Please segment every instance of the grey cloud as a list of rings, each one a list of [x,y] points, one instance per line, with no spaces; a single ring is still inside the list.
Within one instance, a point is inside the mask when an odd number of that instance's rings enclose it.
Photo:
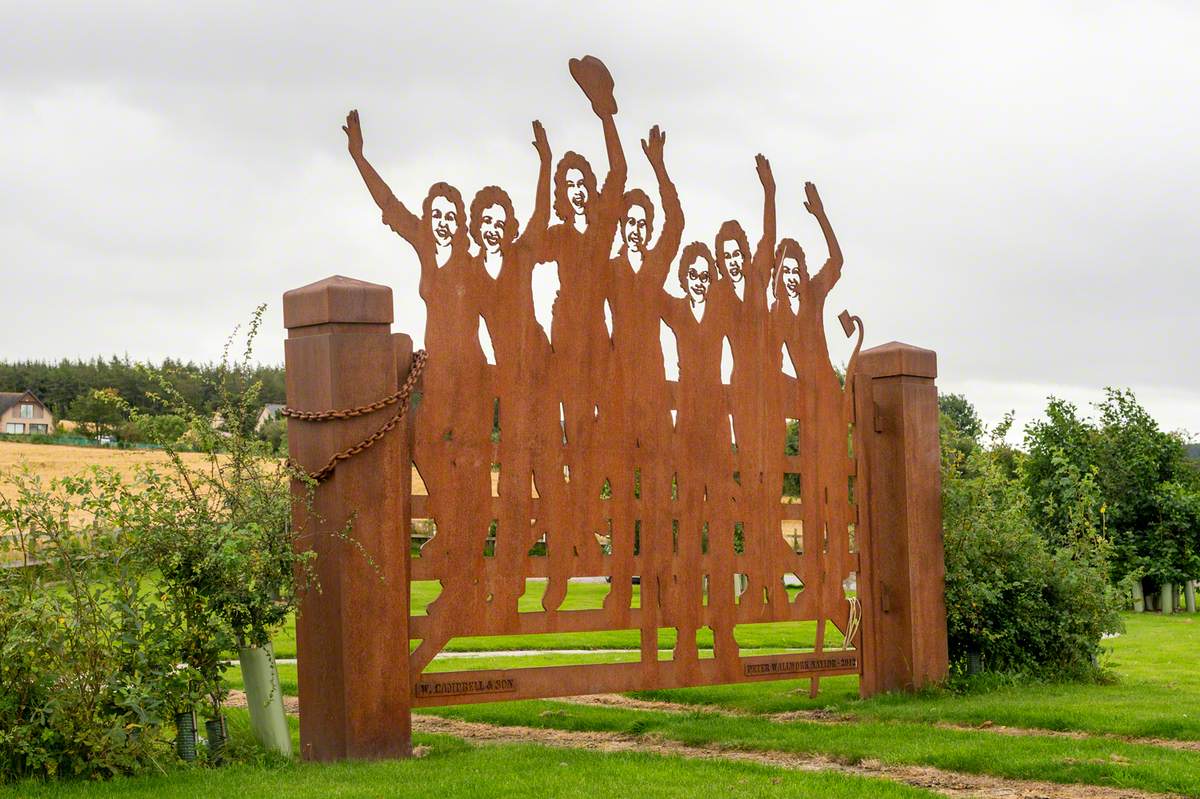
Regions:
[[[529,212],[535,166],[528,121],[542,118],[556,153],[571,148],[603,161],[599,127],[564,69],[567,57],[591,51],[605,59],[616,77],[621,129],[635,184],[654,186],[636,142],[653,123],[668,130],[668,163],[684,198],[689,237],[710,240],[721,220],[738,217],[756,237],[760,212],[753,153],[770,156],[780,187],[781,224],[818,260],[824,243],[802,206],[803,180],[819,184],[849,260],[830,305],[863,315],[870,344],[897,338],[939,350],[944,388],[973,387],[982,408],[1000,408],[1009,396],[1028,406],[1038,387],[1130,385],[1163,395],[1169,426],[1186,426],[1200,411],[1195,322],[1200,117],[1193,96],[1200,74],[1194,51],[1200,20],[1194,5],[1163,3],[1100,7],[1020,3],[991,7],[953,3],[844,5],[616,4],[579,9],[559,4],[256,4],[246,9],[184,2],[3,8],[0,15],[7,45],[0,54],[0,231],[6,275],[34,273],[53,287],[45,293],[0,290],[0,315],[40,336],[0,342],[0,358],[44,357],[129,351],[134,357],[213,357],[229,328],[261,300],[273,303],[261,355],[280,358],[278,296],[288,288],[338,272],[393,285],[399,327],[419,335],[424,319],[406,246],[382,226],[346,155],[339,125],[348,107],[362,110],[369,154],[399,195],[415,204],[433,180],[449,178],[469,194],[487,182],[507,186],[522,218]],[[831,318],[830,342],[842,341]]]

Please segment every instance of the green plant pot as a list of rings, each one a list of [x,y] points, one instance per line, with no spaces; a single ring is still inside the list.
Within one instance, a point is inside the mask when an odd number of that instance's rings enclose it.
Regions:
[[[223,715],[217,718],[206,720],[205,726],[208,744],[208,759],[211,765],[221,765],[224,761],[224,753],[227,740],[227,734]]]
[[[261,745],[267,750],[291,757],[291,737],[284,711],[279,679],[272,647],[269,643],[266,647],[240,647],[239,658],[253,733]]]
[[[196,716],[193,709],[175,714],[175,723],[177,731],[175,745],[177,754],[182,760],[190,762],[195,760],[197,755],[197,729]]]

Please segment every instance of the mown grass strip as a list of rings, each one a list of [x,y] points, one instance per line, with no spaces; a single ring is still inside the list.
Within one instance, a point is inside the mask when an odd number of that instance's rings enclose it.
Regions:
[[[1120,787],[1200,796],[1200,754],[1105,739],[1077,739],[1049,736],[1001,736],[983,731],[957,730],[903,722],[862,722],[855,724],[825,724],[802,721],[780,723],[753,716],[733,717],[709,713],[678,714],[553,702],[515,702],[437,709],[430,712],[447,717],[492,724],[581,731],[607,731],[635,735],[654,735],[689,745],[716,745],[752,751],[775,751],[825,756],[849,762],[872,758],[891,765],[928,765],[947,770],[1009,778]]]
[[[807,681],[791,681],[639,692],[637,698],[695,705],[715,705],[759,715],[807,709],[825,709],[865,719],[934,724],[944,722],[973,726],[989,722],[1006,726],[1136,737],[1200,741],[1200,669],[1195,669],[1195,653],[1200,650],[1200,616],[1188,615],[1125,614],[1126,633],[1104,643],[1108,651],[1107,664],[1117,678],[1112,684],[1068,684],[986,678],[978,682],[978,690],[964,694],[933,690],[918,694],[890,694],[864,701],[859,699],[857,678],[845,677],[821,680],[821,693],[815,700],[807,697]]]
[[[411,760],[368,763],[240,765],[218,768],[176,768],[166,775],[119,779],[106,783],[26,783],[6,790],[0,787],[0,796],[45,797],[127,797],[131,799],[191,799],[197,796],[276,796],[296,799],[335,797],[503,797],[555,797],[559,799],[594,799],[598,796],[635,796],[641,799],[694,796],[778,797],[782,799],[848,799],[867,796],[883,799],[927,799],[938,794],[883,780],[831,773],[802,772],[747,763],[630,753],[605,753],[522,744],[475,747],[449,736],[417,735],[414,742],[431,748],[426,756]]]

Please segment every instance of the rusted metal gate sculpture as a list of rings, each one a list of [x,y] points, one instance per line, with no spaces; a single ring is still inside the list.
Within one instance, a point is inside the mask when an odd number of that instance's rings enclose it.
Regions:
[[[398,199],[366,160],[357,111],[345,121],[350,152],[384,220],[416,250],[428,316],[413,412],[403,415],[414,364],[410,338],[391,334],[391,290],[338,277],[284,295],[292,460],[323,473],[304,545],[316,548],[322,591],[306,596],[298,624],[302,752],[315,759],[406,754],[411,707],[801,677],[861,673],[863,694],[938,680],[946,671],[934,353],[895,343],[860,353],[862,322],[842,311],[841,326],[856,342],[843,381],[830,363],[825,337],[825,300],[842,271],[842,253],[815,186],[805,183],[806,208],[824,233],[829,259],[811,271],[796,240],[776,237],[775,182],[766,158],[756,158],[763,201],[762,234],[753,249],[738,221],[724,222],[713,242],[683,245],[684,209],[666,168],[666,135],[654,126],[640,145],[656,176],[660,205],[628,183],[611,77],[602,63],[589,56],[569,66],[603,128],[608,162],[602,185],[585,158],[569,151],[554,165],[546,132],[533,122],[539,168],[533,214],[520,226],[507,192],[492,185],[477,192],[468,210],[458,189],[436,182],[417,213]],[[427,673],[433,658],[455,637],[639,630],[640,659],[626,663]],[[811,650],[742,657],[738,625],[807,621],[817,623]],[[533,270],[556,268],[560,282],[549,331],[535,318]],[[564,605],[572,580],[587,577],[609,580],[603,606],[576,610]],[[668,325],[677,343],[678,380],[666,379],[660,325]],[[410,608],[410,584],[437,580],[441,592],[427,608]],[[412,558],[409,535],[414,517],[435,532]],[[330,425],[312,411],[360,408]],[[413,494],[410,465],[415,465],[427,492]],[[724,350],[733,356],[728,382],[721,373]],[[493,344],[494,364],[480,344],[482,330]],[[348,521],[348,536],[325,535]]]

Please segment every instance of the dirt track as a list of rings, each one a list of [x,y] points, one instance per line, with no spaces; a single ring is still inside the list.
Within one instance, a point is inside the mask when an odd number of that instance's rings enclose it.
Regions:
[[[846,763],[823,756],[778,752],[760,752],[710,746],[691,746],[651,736],[630,736],[608,732],[580,732],[533,728],[498,726],[420,714],[413,715],[413,731],[451,735],[481,745],[529,743],[552,747],[579,748],[607,752],[634,752],[702,759],[725,759],[801,771],[828,771],[889,780],[931,790],[948,797],[979,799],[1158,799],[1172,795],[1088,785],[1069,785],[951,772],[931,767],[890,765],[874,760]],[[577,702],[673,712],[705,710],[723,712],[715,708],[692,707],[662,702],[648,702],[618,695],[606,694],[574,698]],[[849,719],[828,716],[818,711],[778,715],[776,720],[800,719],[845,724]],[[984,729],[1001,734],[1045,734],[1041,731],[989,727]],[[246,699],[243,692],[231,691],[226,705],[244,707]],[[299,712],[297,698],[284,696],[285,710],[292,715]]]
[[[1086,785],[1067,785],[1036,781],[1017,780],[945,771],[931,767],[887,765],[873,760],[865,760],[854,764],[842,763],[826,757],[776,752],[755,752],[715,747],[695,747],[645,736],[633,737],[604,732],[576,732],[518,727],[504,727],[416,714],[413,719],[414,731],[452,735],[479,744],[532,743],[551,747],[579,748],[607,752],[634,752],[702,759],[721,759],[756,763],[773,767],[804,771],[829,771],[866,777],[881,778],[935,791],[945,796],[978,799],[1145,799],[1170,795]]]
[[[1184,751],[1200,752],[1200,741],[1127,736],[1111,734],[1092,734],[1076,731],[1063,731],[1014,727],[985,722],[981,725],[971,725],[943,722],[932,725],[942,729],[980,731],[1001,735],[1018,736],[1033,735],[1076,739],[1101,738],[1142,745],[1156,746]],[[603,705],[639,710],[681,713],[713,713],[727,715],[751,715],[723,707],[708,705],[698,705],[642,700],[618,694],[598,694],[563,698],[556,700],[569,703]],[[799,710],[760,716],[781,723],[792,721],[807,721],[834,724],[854,723],[858,719],[850,715],[840,714],[822,710]]]

